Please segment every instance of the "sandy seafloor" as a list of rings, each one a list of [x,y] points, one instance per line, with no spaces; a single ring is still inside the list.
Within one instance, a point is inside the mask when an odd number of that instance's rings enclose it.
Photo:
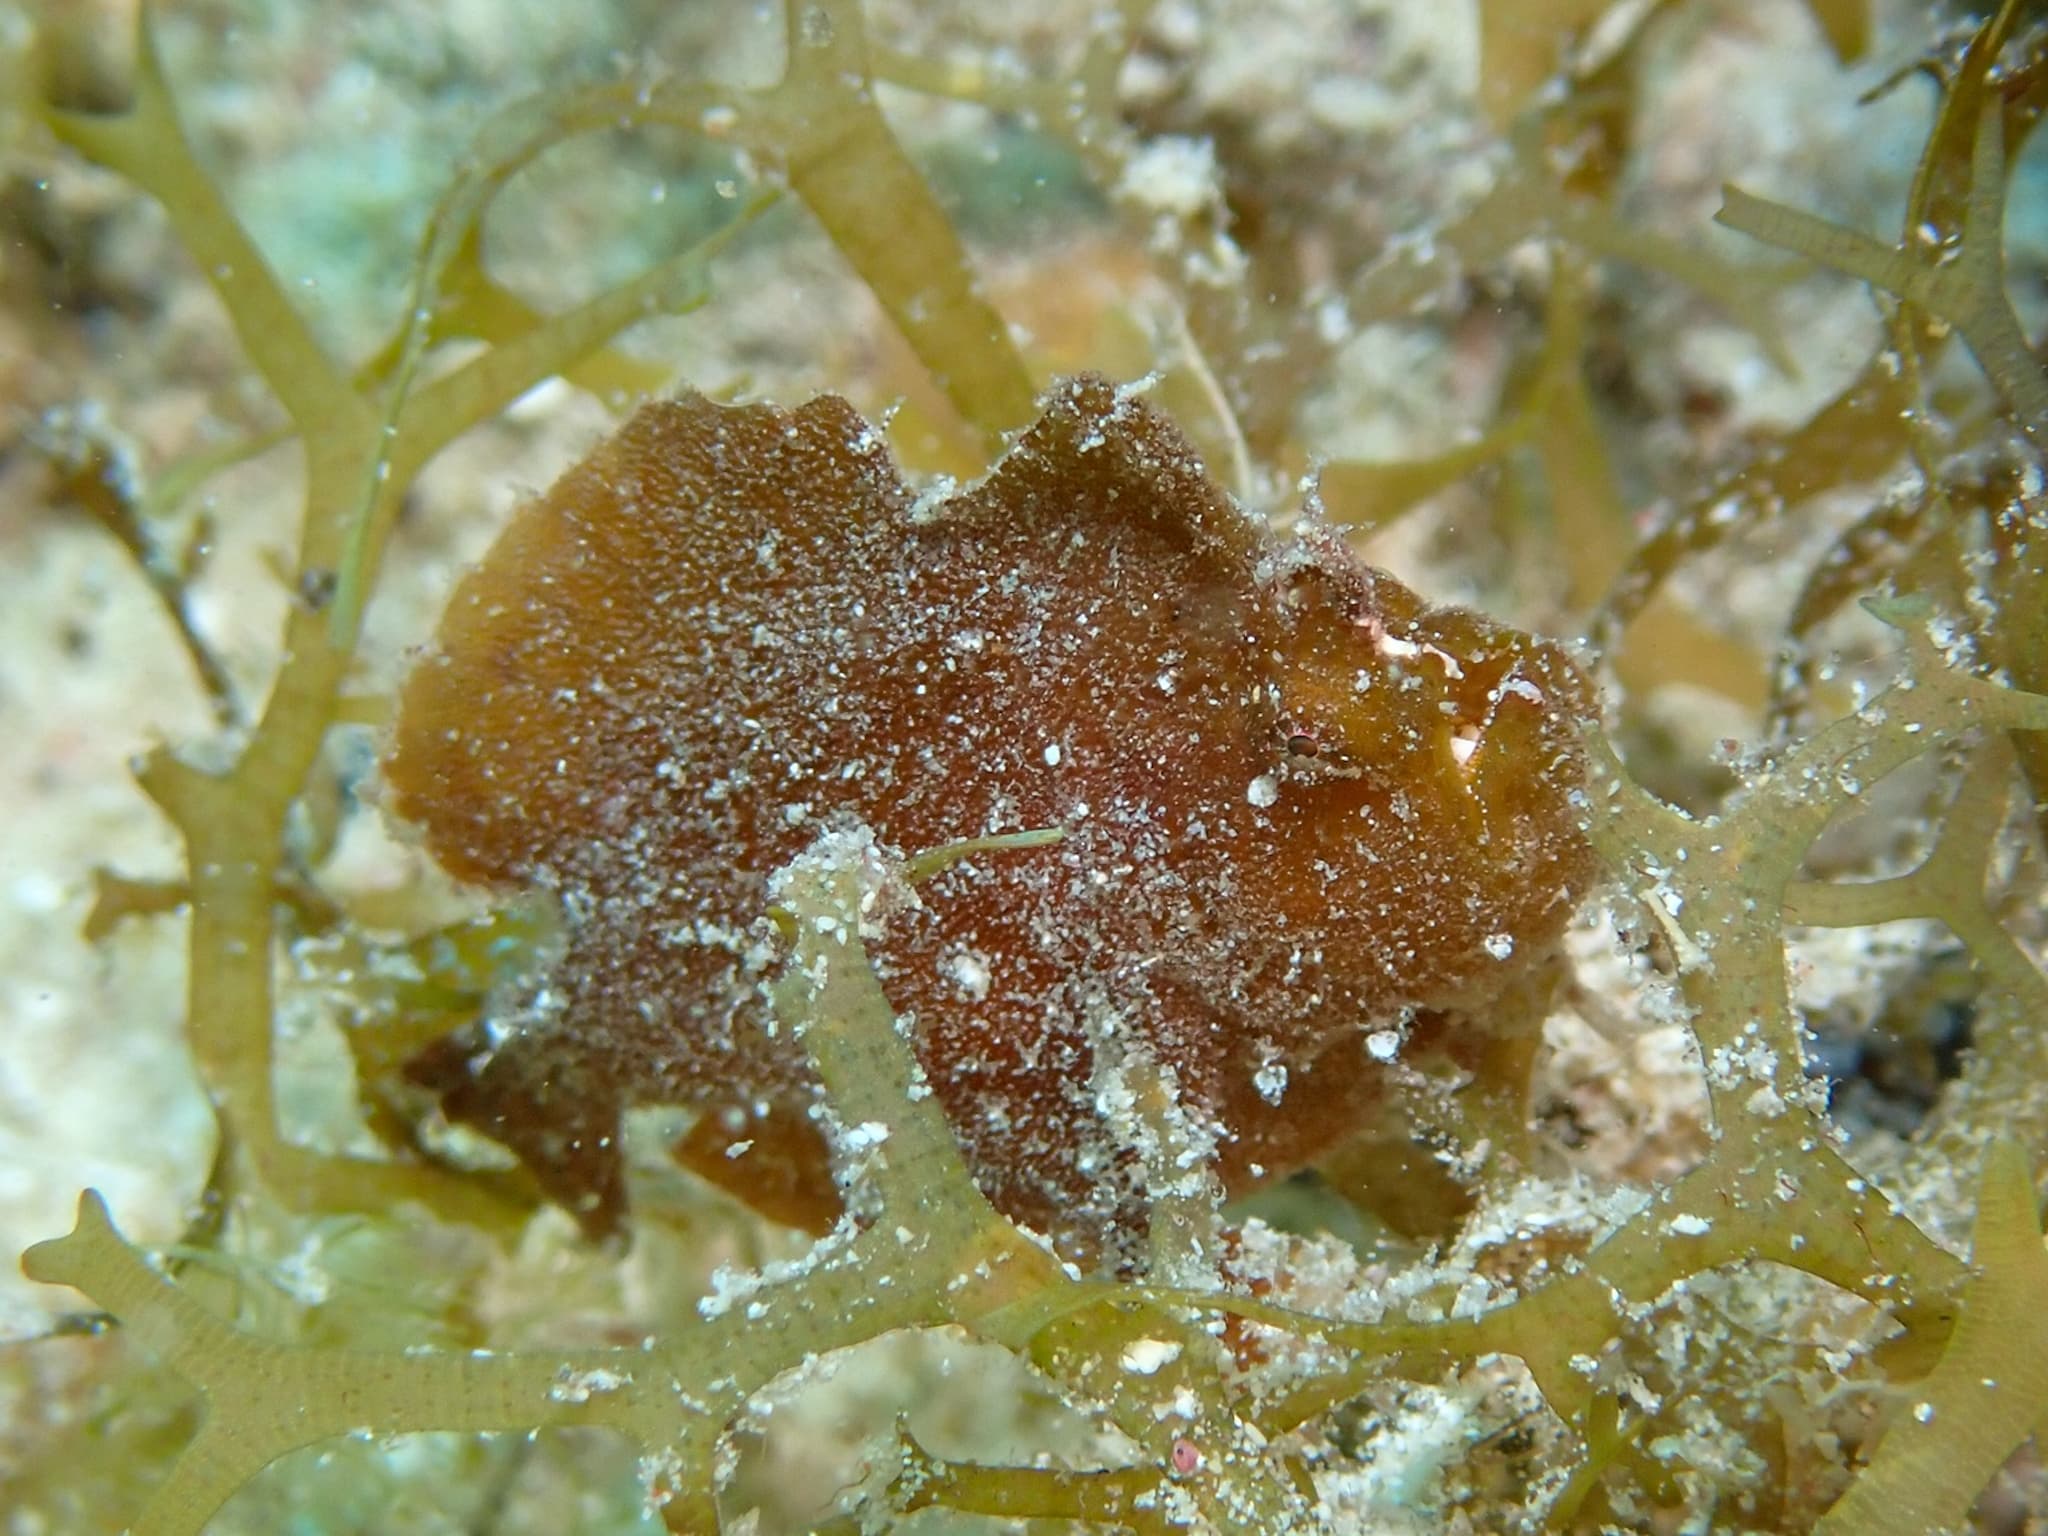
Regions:
[[[105,424],[147,474],[265,414],[217,309],[154,209],[113,177],[83,166],[23,118],[0,75],[0,1256],[66,1229],[79,1188],[97,1187],[138,1242],[173,1239],[212,1154],[211,1117],[181,1038],[181,920],[140,922],[96,947],[80,938],[95,869],[174,877],[177,844],[127,773],[135,752],[211,729],[193,675],[137,571],[106,532],[56,500],[44,451],[68,412]],[[259,242],[338,352],[357,355],[392,321],[418,223],[467,132],[491,105],[540,85],[658,60],[676,69],[758,80],[775,68],[777,18],[766,5],[537,0],[166,0],[161,41],[193,133]],[[1797,0],[1682,0],[1644,57],[1653,121],[1626,176],[1625,212],[1667,235],[1735,246],[1706,225],[1725,179],[1871,229],[1894,223],[1931,98],[1911,88],[1864,106],[1856,98],[1902,60],[1919,6],[1885,0],[1875,56],[1850,72],[1834,65]],[[1468,5],[1407,0],[1217,0],[1161,6],[1153,51],[1200,110],[1245,136],[1271,164],[1313,181],[1320,156],[1367,158],[1371,173],[1331,178],[1388,225],[1428,225],[1475,169],[1476,27]],[[802,218],[784,213],[717,272],[717,299],[703,315],[643,327],[630,346],[689,383],[787,400],[838,387],[872,411],[896,393],[872,307]],[[373,611],[360,684],[385,688],[430,629],[440,597],[512,508],[575,459],[612,419],[601,403],[556,383],[461,441],[421,481]],[[1722,427],[1799,419],[1858,367],[1878,333],[1868,295],[1843,281],[1805,281],[1779,314],[1801,375],[1783,377],[1727,319],[1666,283],[1625,275],[1606,344],[1625,350],[1644,416],[1691,396],[1723,401]],[[502,272],[554,303],[633,269],[729,194],[730,167],[670,143],[600,141],[549,159],[504,209]],[[1069,159],[979,112],[886,95],[885,104],[944,190],[998,286],[1047,288],[1110,241],[1117,222]],[[1380,326],[1348,343],[1300,418],[1312,452],[1391,459],[1437,449],[1489,412],[1502,387],[1500,337],[1478,307],[1457,325]],[[293,456],[275,451],[209,484],[202,504],[215,525],[193,612],[241,687],[257,689],[273,661],[296,501]],[[1594,1149],[1613,1171],[1667,1173],[1698,1132],[1698,1083],[1677,1028],[1623,1016],[1553,1022],[1553,1080],[1599,1082],[1585,1112],[1628,1127]],[[1541,612],[1474,540],[1440,536],[1461,507],[1455,494],[1372,551],[1425,591],[1541,620]],[[1029,23],[996,6],[947,8],[943,26],[913,0],[873,7],[876,34],[907,42],[985,37],[1026,57],[1079,24],[1085,5],[1050,5]],[[1889,931],[1814,947],[1804,958],[1814,1005],[1854,1019],[1931,938]],[[2048,143],[2039,143],[2016,183],[2009,247],[2014,293],[2038,323],[2048,233]],[[372,891],[413,877],[417,858],[368,805],[350,811],[338,877]],[[1790,561],[1761,560],[1712,587],[1717,623],[1767,634],[1783,613]],[[0,1262],[0,1338],[35,1335],[70,1299],[27,1282]],[[1690,695],[1669,705],[1673,730],[1702,742],[1754,728],[1734,705]],[[315,1034],[290,1059],[309,1118],[335,1120],[332,1058]],[[0,1462],[32,1444],[3,1427],[57,1363],[0,1380]],[[0,53],[19,61],[36,7],[0,0]]]

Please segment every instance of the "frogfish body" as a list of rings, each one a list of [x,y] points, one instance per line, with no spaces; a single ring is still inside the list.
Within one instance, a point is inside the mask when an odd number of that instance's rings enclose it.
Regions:
[[[1054,389],[1040,418],[980,483],[943,499],[913,494],[868,423],[833,396],[790,410],[689,398],[650,404],[516,518],[458,592],[405,689],[386,773],[392,802],[449,872],[492,888],[552,890],[567,918],[564,952],[529,993],[419,1055],[409,1069],[458,1119],[504,1141],[593,1233],[621,1219],[620,1113],[635,1104],[680,1103],[703,1111],[679,1155],[771,1216],[818,1228],[839,1209],[801,1046],[774,1027],[763,989],[780,958],[765,912],[767,878],[832,824],[857,821],[905,853],[992,834],[1061,827],[1057,843],[970,857],[932,879],[874,948],[874,963],[981,1185],[1000,1210],[1086,1253],[1143,1219],[1142,1175],[1102,1109],[1119,1063],[1143,1058],[1168,1071],[1232,1192],[1301,1167],[1373,1118],[1400,1078],[1364,1041],[1389,1029],[1453,1041],[1553,946],[1593,868],[1575,812],[1587,687],[1559,648],[1461,610],[1433,608],[1320,530],[1278,537],[1213,486],[1172,424],[1131,393],[1083,379]]]

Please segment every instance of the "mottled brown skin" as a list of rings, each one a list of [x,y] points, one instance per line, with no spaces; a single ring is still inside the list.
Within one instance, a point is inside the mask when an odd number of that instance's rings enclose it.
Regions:
[[[816,1227],[837,1210],[800,1047],[771,1030],[760,986],[777,961],[763,913],[766,879],[834,819],[859,820],[906,853],[984,834],[1063,826],[1057,845],[974,857],[933,880],[875,949],[878,970],[987,1193],[1005,1212],[1086,1252],[1142,1218],[1133,1159],[1107,1135],[1095,1104],[1096,1053],[1148,1052],[1173,1069],[1195,1118],[1221,1132],[1216,1167],[1232,1192],[1303,1165],[1368,1120],[1393,1081],[1362,1045],[1367,1031],[1419,1013],[1419,1033],[1450,1038],[1553,945],[1592,867],[1569,797],[1581,781],[1585,685],[1557,648],[1463,611],[1433,608],[1322,533],[1277,539],[1214,489],[1166,419],[1102,383],[1082,380],[1054,391],[1040,420],[982,483],[931,509],[914,507],[877,434],[836,397],[788,411],[687,399],[650,405],[517,518],[452,599],[435,648],[407,682],[387,774],[394,804],[451,872],[470,882],[558,891],[570,919],[567,952],[536,993],[413,1062],[453,1116],[505,1141],[594,1232],[615,1225],[623,1205],[617,1127],[624,1106],[673,1102],[705,1108],[684,1159],[778,1218]]]

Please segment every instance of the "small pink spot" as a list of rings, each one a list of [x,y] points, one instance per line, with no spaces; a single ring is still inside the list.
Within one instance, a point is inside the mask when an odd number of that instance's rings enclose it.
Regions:
[[[1171,1457],[1173,1468],[1178,1473],[1184,1475],[1194,1472],[1201,1465],[1202,1459],[1200,1451],[1192,1441],[1184,1437],[1176,1439],[1172,1446]]]

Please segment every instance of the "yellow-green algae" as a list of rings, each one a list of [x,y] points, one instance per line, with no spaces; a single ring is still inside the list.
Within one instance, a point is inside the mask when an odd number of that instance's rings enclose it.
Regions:
[[[1796,1412],[1721,1321],[1688,1340],[1717,1271],[1784,1265],[1863,1299],[1898,1325],[1884,1348],[1835,1356],[1892,1420],[1861,1468],[1827,1462],[1822,1530],[1907,1534],[1960,1525],[1985,1481],[2048,1413],[2035,1171],[2048,1144],[2040,1103],[2048,982],[2013,930],[2011,903],[2039,871],[2003,872],[2015,787],[2040,799],[2041,663],[2044,369],[2005,302],[1999,234],[2007,170],[2041,110],[2048,45],[2007,6],[1939,61],[1944,91],[1902,239],[1891,246],[1731,192],[1726,220],[1891,294],[1887,348],[1837,400],[1628,551],[1578,360],[1585,263],[1641,260],[1749,310],[1754,281],[1643,239],[1614,215],[1596,154],[1562,175],[1548,149],[1617,77],[1582,76],[1546,111],[1526,99],[1555,67],[1553,30],[1529,54],[1511,29],[1488,31],[1487,107],[1521,137],[1523,170],[1456,226],[1350,285],[1353,317],[1398,315],[1449,272],[1539,240],[1551,254],[1547,344],[1529,385],[1474,448],[1394,472],[1328,465],[1323,495],[1335,517],[1377,522],[1484,462],[1534,448],[1567,552],[1572,608],[1616,647],[1657,586],[1750,521],[1796,515],[1803,499],[1914,459],[1923,482],[1879,560],[1849,538],[1812,584],[1811,623],[1889,575],[1898,592],[1872,604],[1900,646],[1894,685],[1781,743],[1714,815],[1697,818],[1652,797],[1587,721],[1598,767],[1583,812],[1617,886],[1654,924],[1707,1071],[1715,1136],[1707,1156],[1589,1250],[1477,1310],[1435,1294],[1376,1323],[1285,1308],[1250,1295],[1228,1263],[1212,1196],[1160,1174],[1151,1272],[1128,1280],[1076,1280],[980,1198],[866,961],[863,945],[915,877],[849,830],[779,875],[776,907],[792,949],[777,1008],[811,1053],[842,1129],[840,1166],[859,1214],[800,1264],[672,1318],[637,1348],[400,1348],[341,1337],[283,1341],[223,1315],[179,1274],[123,1242],[90,1192],[72,1233],[25,1255],[33,1278],[75,1286],[202,1396],[199,1426],[142,1508],[96,1511],[151,1536],[190,1534],[274,1458],[340,1436],[601,1426],[639,1445],[649,1494],[673,1530],[718,1529],[720,1449],[758,1391],[821,1357],[897,1329],[955,1329],[1029,1360],[1058,1393],[1124,1438],[1126,1465],[1089,1469],[944,1461],[905,1434],[867,1495],[869,1516],[931,1508],[1159,1530],[1286,1531],[1329,1527],[1314,1473],[1338,1454],[1309,1428],[1377,1383],[1515,1357],[1575,1447],[1528,1509],[1546,1529],[1642,1529],[1662,1506],[1724,1529],[1809,1529],[1813,1495],[1794,1490]],[[284,934],[345,926],[295,871],[286,830],[337,720],[366,604],[406,488],[441,447],[551,375],[614,387],[636,376],[609,339],[645,315],[702,302],[717,236],[560,315],[518,304],[489,274],[479,233],[495,193],[548,145],[588,130],[717,122],[808,207],[903,332],[984,454],[1029,413],[1031,381],[941,211],[873,102],[877,75],[1006,108],[1039,91],[1042,124],[1108,177],[1125,149],[1112,82],[1145,8],[1127,4],[1068,92],[869,50],[855,0],[790,1],[785,81],[751,94],[669,79],[569,91],[490,124],[430,222],[403,328],[367,365],[326,354],[186,143],[147,28],[126,105],[66,95],[61,36],[46,45],[49,127],[159,200],[303,447],[307,499],[281,667],[248,726],[191,752],[154,752],[139,777],[184,838],[189,878],[175,889],[106,882],[98,922],[190,906],[189,1039],[222,1123],[221,1185],[240,1201],[393,1220],[403,1205],[503,1233],[524,1219],[526,1191],[422,1158],[327,1157],[292,1140],[277,1112],[274,956]],[[1982,1177],[1967,1265],[1844,1160],[1810,1082],[1786,985],[1785,927],[1866,925],[1903,916],[1937,917],[1969,948],[1987,990],[1973,1055],[1916,1155]],[[1217,295],[1187,293],[1192,374],[1205,450],[1283,459],[1280,387],[1313,373],[1315,342],[1280,360]],[[1929,756],[1948,765],[1920,863],[1894,878],[1848,885],[1806,878],[1809,848],[1872,785]],[[1924,429],[1928,369],[1953,329],[1991,380],[1960,451]],[[1284,1385],[1233,1368],[1226,1317],[1305,1346]],[[1676,1432],[1710,1425],[1747,1444],[1748,1460],[1689,1465]],[[488,975],[446,951],[446,995],[401,1003],[436,1015],[488,988]],[[1172,1161],[1171,1094],[1156,1084],[1140,1105]],[[1856,6],[1816,6],[1843,52],[1860,47]],[[467,362],[432,373],[427,354],[458,334],[485,343]],[[1781,716],[1789,729],[1820,708],[1793,676]],[[536,938],[546,921],[514,912],[483,932]],[[206,679],[219,675],[192,625],[179,625]],[[1551,28],[1590,24],[1597,7],[1564,5]],[[2001,553],[1995,581],[1975,580],[1986,545]],[[175,566],[158,585],[178,613]]]

